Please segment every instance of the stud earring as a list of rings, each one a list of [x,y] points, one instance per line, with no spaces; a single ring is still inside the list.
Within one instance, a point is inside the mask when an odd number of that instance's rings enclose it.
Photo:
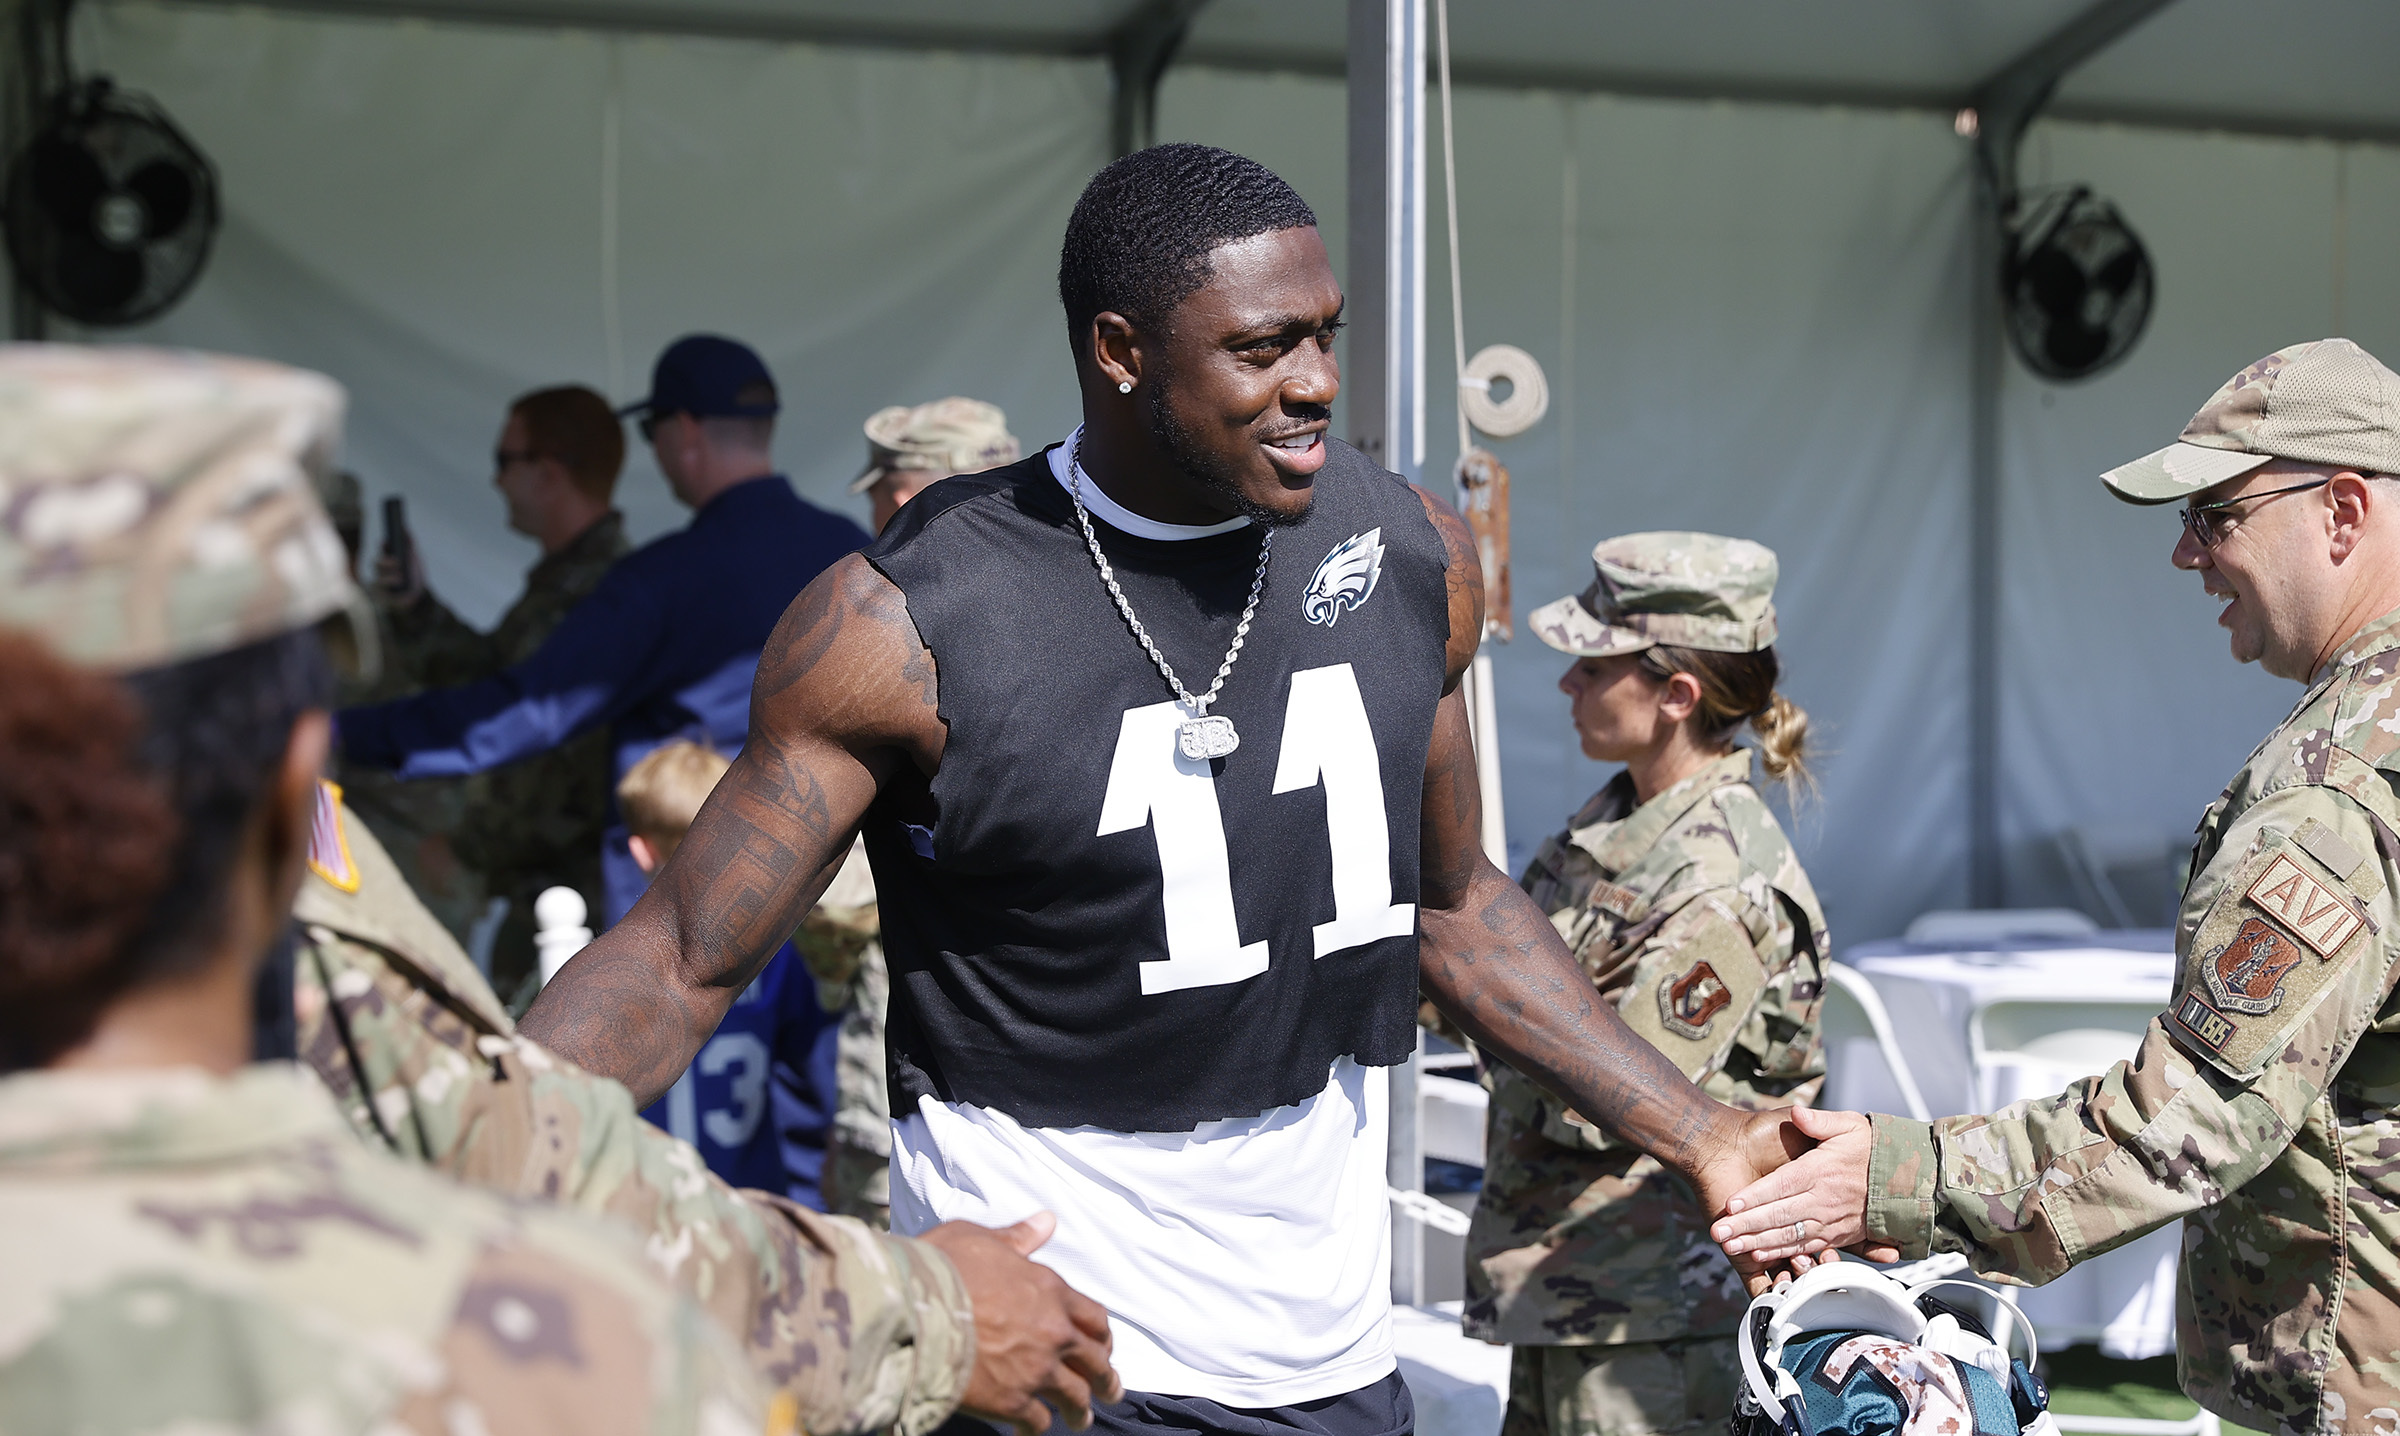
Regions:
[[[1129,380],[1119,382],[1118,389],[1121,394],[1131,394],[1134,384]]]

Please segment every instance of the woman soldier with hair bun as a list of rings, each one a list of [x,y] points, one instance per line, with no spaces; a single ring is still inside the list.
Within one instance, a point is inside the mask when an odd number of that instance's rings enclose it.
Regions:
[[[1522,884],[1556,924],[1602,996],[1712,1097],[1752,1108],[1811,1098],[1823,1078],[1817,1013],[1828,939],[1817,899],[1777,821],[1750,781],[1753,750],[1734,741],[1747,724],[1766,773],[1796,791],[1805,781],[1806,715],[1776,690],[1775,554],[1756,543],[1697,533],[1642,533],[1600,543],[1592,586],[1534,612],[1530,624],[1547,644],[1576,658],[1560,682],[1587,757],[1626,765],[1530,862]],[[1468,1241],[1468,1333],[1516,1348],[1504,1436],[1636,1436],[1723,1427],[1741,1383],[1731,1337],[1747,1299],[1742,1282],[1709,1236],[1709,1216],[1683,1182],[1652,1159],[1601,1134],[1516,1071],[1487,1058],[1483,1077],[1491,1093],[1485,1182]]]

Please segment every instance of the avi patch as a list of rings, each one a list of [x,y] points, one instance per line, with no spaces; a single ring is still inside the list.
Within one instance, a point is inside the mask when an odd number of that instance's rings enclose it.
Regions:
[[[2366,921],[2348,899],[2302,869],[2288,854],[2278,853],[2245,891],[2246,899],[2271,916],[2323,958],[2330,957],[2357,933]]]
[[[1714,1017],[1731,1005],[1732,992],[1708,961],[1698,961],[1682,974],[1662,980],[1657,995],[1662,1023],[1671,1032],[1692,1041],[1706,1040]]]
[[[2170,1025],[2192,1053],[2241,1081],[2256,1076],[2314,1020],[2330,991],[2362,979],[2354,958],[2376,926],[2356,897],[2359,880],[2378,871],[2337,851],[2305,822],[2298,836],[2255,852],[2223,882],[2192,936],[2169,1017]],[[2326,853],[2345,862],[2328,863]]]

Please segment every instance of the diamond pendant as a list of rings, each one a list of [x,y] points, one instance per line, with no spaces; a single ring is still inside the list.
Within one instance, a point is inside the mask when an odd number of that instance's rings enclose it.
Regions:
[[[1177,734],[1179,751],[1185,759],[1196,762],[1223,758],[1233,753],[1239,746],[1238,735],[1230,719],[1222,716],[1209,715],[1185,721],[1178,726]]]

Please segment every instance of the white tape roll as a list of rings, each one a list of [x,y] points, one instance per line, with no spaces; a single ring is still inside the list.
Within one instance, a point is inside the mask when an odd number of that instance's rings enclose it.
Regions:
[[[1516,346],[1501,344],[1483,348],[1468,362],[1460,383],[1460,402],[1470,423],[1477,429],[1496,438],[1510,438],[1529,430],[1545,415],[1549,400],[1546,379],[1539,363],[1529,354]],[[1505,400],[1493,401],[1490,390],[1500,381],[1509,384],[1510,392]]]

